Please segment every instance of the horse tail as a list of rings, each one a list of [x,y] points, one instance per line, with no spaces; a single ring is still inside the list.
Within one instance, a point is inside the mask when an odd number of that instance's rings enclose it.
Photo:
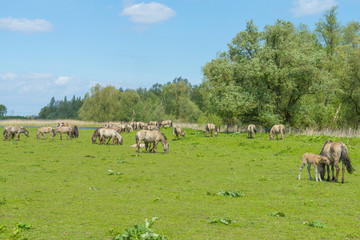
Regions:
[[[346,168],[348,172],[348,173],[352,174],[355,170],[351,165],[351,161],[349,156],[348,153],[346,146],[341,146],[341,154],[340,158],[343,162],[344,165],[345,163]]]
[[[210,131],[209,126],[207,123],[205,128],[208,133]]]
[[[75,124],[73,128],[75,137],[78,138],[79,137],[79,133],[78,129],[76,125]]]

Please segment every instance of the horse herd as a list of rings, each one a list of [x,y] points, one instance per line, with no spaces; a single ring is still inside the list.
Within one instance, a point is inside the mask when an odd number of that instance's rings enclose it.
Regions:
[[[137,122],[133,122],[126,124],[106,124],[102,127],[96,129],[91,137],[93,145],[99,138],[99,144],[105,144],[105,140],[108,139],[107,144],[112,140],[112,144],[123,144],[123,140],[120,133],[125,132],[130,132],[134,130],[139,130],[135,135],[136,144],[130,147],[136,147],[136,153],[140,152],[140,147],[145,147],[145,152],[150,152],[157,153],[157,149],[158,143],[162,143],[164,152],[169,154],[169,144],[165,135],[159,129],[164,126],[171,127],[173,126],[171,119],[159,122],[151,121],[149,123]],[[342,162],[342,183],[344,183],[344,179],[345,167],[349,174],[354,172],[348,152],[347,148],[343,142],[334,142],[329,140],[325,142],[320,154],[305,153],[302,158],[302,162],[298,178],[300,180],[302,170],[307,162],[310,180],[312,180],[310,169],[312,164],[315,169],[315,177],[316,181],[324,179],[327,170],[328,176],[326,181],[330,181],[330,164],[332,172],[332,181],[338,182],[340,168],[338,163]],[[58,132],[60,135],[60,140],[62,140],[62,134],[67,134],[67,140],[70,139],[79,137],[79,132],[77,126],[71,126],[66,123],[58,123],[57,128],[47,127],[40,127],[37,132],[37,139],[46,139],[46,134],[50,134],[50,139],[54,139]],[[28,137],[30,132],[22,126],[5,126],[3,134],[3,140],[13,140],[16,135],[16,140],[20,141],[20,133]],[[283,139],[285,134],[285,129],[284,125],[280,124],[272,127],[269,134],[269,140],[278,139]],[[211,123],[205,125],[206,136],[210,137],[214,136],[217,137],[218,133],[216,125]],[[180,136],[185,138],[185,132],[178,126],[173,128],[173,140],[178,140]],[[256,127],[254,124],[250,124],[247,129],[248,134],[248,138],[255,139]],[[334,166],[336,169],[336,175],[334,178]]]

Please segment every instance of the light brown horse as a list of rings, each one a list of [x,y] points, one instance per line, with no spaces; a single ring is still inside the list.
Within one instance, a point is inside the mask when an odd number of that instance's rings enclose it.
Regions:
[[[145,130],[151,130],[149,131],[158,130],[160,129],[155,125],[147,125],[145,128]]]
[[[27,136],[28,138],[29,134],[28,130],[21,126],[6,126],[4,129],[3,135],[3,139],[4,141],[8,138],[9,141],[13,139],[15,139],[14,138],[16,134],[16,140],[19,141],[20,139],[20,134],[22,133],[26,136]]]
[[[337,182],[338,180],[340,168],[339,164],[342,160],[342,183],[344,183],[344,180],[345,166],[349,174],[350,173],[351,174],[356,170],[352,167],[351,162],[346,145],[344,143],[340,142],[334,142],[331,140],[327,140],[329,141],[326,141],[321,151],[320,155],[328,157],[330,160],[331,167],[332,173],[332,177],[333,181]],[[325,175],[325,165],[322,164],[320,170],[320,174],[323,179]],[[329,166],[327,166],[328,177],[326,181],[330,181],[330,173]],[[334,164],[336,169],[336,175],[334,179],[334,176]]]
[[[67,134],[67,139],[66,137],[67,141],[70,135],[70,139],[72,139],[72,134],[71,136],[72,128],[73,127],[67,126],[62,126],[55,129],[55,134],[59,133],[60,135],[60,140],[62,140],[62,134]]]
[[[114,146],[115,142],[115,141],[121,145],[123,144],[123,140],[121,136],[116,130],[117,129],[107,128],[101,128],[98,130],[100,135],[100,139],[99,144],[105,144],[105,137],[109,139],[107,143],[106,144],[108,144],[111,139],[113,139],[112,143]]]
[[[206,124],[205,129],[206,129],[206,133],[211,135],[212,138],[213,135],[213,131],[216,138],[218,135],[218,133],[217,128],[215,124],[209,123],[210,124]]]
[[[37,139],[40,139],[40,135],[41,135],[41,139],[46,139],[46,135],[44,134],[49,133],[50,137],[50,139],[54,139],[55,135],[56,135],[55,130],[51,127],[40,127],[37,131]]]
[[[279,125],[275,125],[271,128],[269,136],[269,139],[272,140],[274,139],[274,135],[276,135],[276,139],[278,140],[278,134],[282,135],[281,136],[281,139],[283,139],[285,133],[285,129],[284,125],[280,124]]]
[[[317,182],[319,176],[319,180],[322,181],[322,179],[320,175],[320,166],[321,164],[325,164],[329,165],[330,163],[330,159],[325,156],[323,156],[311,153],[305,153],[302,158],[302,164],[300,168],[300,171],[298,176],[298,180],[300,180],[302,170],[306,163],[308,164],[308,167],[307,167],[310,179],[311,181],[312,179],[310,171],[311,165],[313,165],[315,170],[315,177]]]
[[[177,141],[180,134],[183,138],[185,137],[185,133],[181,128],[177,126],[178,127],[174,127],[173,130],[173,139],[175,139],[175,135],[176,135],[176,139]]]
[[[163,149],[165,153],[169,153],[169,145],[166,137],[162,132],[158,131],[141,130],[136,133],[135,138],[137,146],[136,151],[137,153],[141,152],[139,150],[141,142],[144,141],[145,145],[145,151],[147,152],[149,142],[154,144],[153,148],[148,152],[150,152],[153,150],[154,153],[157,153],[157,146],[160,141],[163,145]]]
[[[254,124],[250,124],[247,129],[248,131],[248,138],[254,138],[256,131],[257,133],[256,126]]]
[[[156,121],[150,121],[149,120],[148,125],[153,125],[158,126],[158,122]]]
[[[159,122],[158,127],[159,125],[159,128],[167,126],[170,127],[174,126],[173,125],[171,120],[166,120]]]

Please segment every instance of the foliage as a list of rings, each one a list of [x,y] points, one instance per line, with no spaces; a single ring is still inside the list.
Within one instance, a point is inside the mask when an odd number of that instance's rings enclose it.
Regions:
[[[282,212],[277,211],[273,212],[270,212],[269,214],[270,216],[281,217],[285,217],[285,214]]]
[[[153,240],[166,240],[167,238],[152,231],[151,229],[154,223],[158,218],[157,217],[153,217],[150,221],[146,219],[145,220],[145,225],[142,225],[136,224],[132,227],[128,228],[121,234],[119,234],[112,238],[114,240],[130,240],[134,239]]]
[[[303,222],[303,224],[311,227],[320,228],[324,228],[326,225],[320,221],[318,220],[312,220],[314,221]]]
[[[216,223],[220,223],[226,225],[228,225],[232,223],[233,223],[237,222],[231,219],[226,217],[227,218],[217,218],[209,220],[208,223],[212,224]]]
[[[39,118],[44,119],[79,119],[78,112],[81,107],[83,103],[83,102],[80,97],[77,98],[76,99],[74,95],[71,101],[68,101],[67,99],[65,95],[64,100],[56,100],[53,96],[48,105],[42,108],[39,114]]]
[[[2,117],[6,115],[7,111],[7,109],[5,105],[1,104],[0,105],[0,117]]]

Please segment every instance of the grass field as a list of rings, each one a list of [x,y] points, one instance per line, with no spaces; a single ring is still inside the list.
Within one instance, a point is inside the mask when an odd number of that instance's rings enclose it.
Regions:
[[[145,153],[143,149],[137,155],[134,148],[128,147],[135,143],[134,133],[123,133],[124,145],[119,146],[91,144],[92,129],[80,129],[80,135],[78,139],[60,141],[57,135],[54,141],[36,139],[36,129],[31,127],[29,139],[22,135],[20,141],[0,141],[0,239],[109,239],[137,223],[143,225],[145,218],[159,217],[152,228],[154,232],[164,235],[169,239],[360,239],[360,172],[359,155],[360,139],[292,135],[281,141],[269,141],[267,133],[257,134],[255,139],[247,139],[247,134],[221,134],[216,138],[207,138],[202,131],[186,129],[186,138],[172,142],[172,129],[163,129],[170,143],[169,154],[164,154],[160,143],[158,149],[159,154]],[[305,167],[301,179],[297,181],[302,155],[306,152],[320,153],[323,143],[329,139],[342,141],[347,145],[353,166],[357,171],[351,175],[345,172],[345,184],[329,182],[310,181]],[[218,195],[222,191],[240,193],[238,197]],[[221,218],[235,221],[227,225],[222,223]]]

